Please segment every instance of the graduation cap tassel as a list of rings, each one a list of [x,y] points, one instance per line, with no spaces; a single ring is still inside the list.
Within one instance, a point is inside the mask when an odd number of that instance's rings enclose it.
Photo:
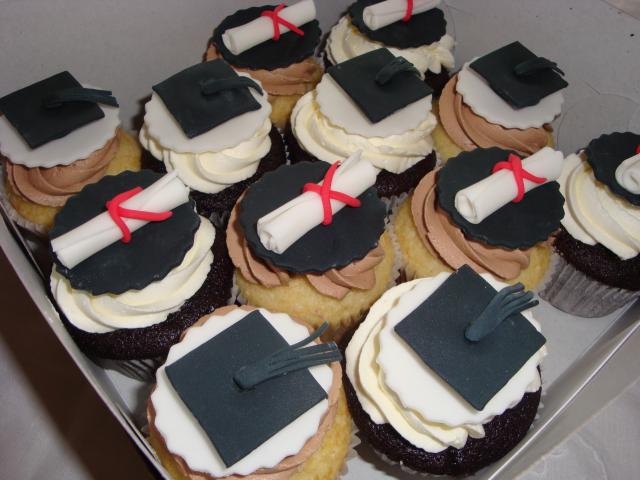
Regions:
[[[465,335],[466,339],[472,342],[478,342],[488,335],[503,321],[513,314],[518,313],[538,305],[538,300],[533,300],[533,292],[525,291],[522,282],[506,287],[499,291],[476,319],[472,320],[465,330]]]
[[[528,76],[544,70],[552,70],[559,74],[564,75],[564,72],[558,67],[557,63],[543,57],[537,57],[520,63],[514,67],[514,73],[518,76]]]
[[[84,102],[109,105],[115,107],[119,106],[116,98],[113,96],[111,91],[87,88],[83,87],[73,87],[56,91],[56,92],[43,99],[43,107],[48,109],[57,108],[66,103],[75,102]]]
[[[403,57],[400,56],[395,58],[380,69],[376,75],[375,80],[379,85],[385,85],[391,81],[395,76],[402,72],[408,72],[420,76],[420,73],[413,64]]]
[[[234,381],[242,390],[248,390],[270,379],[295,371],[319,365],[341,360],[342,356],[335,342],[317,344],[304,348],[303,347],[320,337],[328,327],[328,323],[324,322],[316,331],[302,341],[279,350],[255,363],[241,367],[234,375]]]
[[[247,77],[241,76],[234,76],[236,77],[224,78],[215,78],[209,79],[201,83],[201,93],[206,96],[213,95],[222,91],[237,89],[248,87],[253,89],[262,96],[263,95],[263,91],[257,82]]]

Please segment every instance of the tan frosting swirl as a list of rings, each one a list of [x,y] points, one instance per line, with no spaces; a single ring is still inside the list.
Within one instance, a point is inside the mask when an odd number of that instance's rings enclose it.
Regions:
[[[11,163],[9,159],[5,162],[8,181],[13,189],[28,200],[39,205],[55,207],[63,206],[70,197],[80,191],[85,185],[96,182],[105,175],[108,165],[114,157],[119,147],[119,141],[117,133],[113,138],[108,141],[103,147],[95,151],[86,159],[78,160],[67,166],[57,166],[49,168],[37,167],[31,168]]]
[[[367,290],[372,288],[375,284],[375,267],[384,259],[384,251],[379,244],[363,258],[339,269],[331,269],[321,274],[304,274],[310,284],[321,294],[341,300],[353,289]],[[270,288],[286,285],[291,277],[289,273],[270,264],[256,257],[251,251],[238,223],[238,204],[237,203],[230,215],[227,231],[227,246],[232,262],[248,282]]]
[[[260,81],[267,92],[271,95],[302,95],[313,89],[322,75],[323,71],[321,65],[311,57],[300,62],[295,63],[283,68],[277,68],[273,70],[259,69],[254,70],[250,69],[234,67],[235,70],[245,72]],[[210,45],[207,50],[205,60],[214,60],[222,57],[214,45]]]
[[[456,145],[463,150],[470,151],[478,147],[487,148],[493,146],[509,150],[514,150],[524,156],[529,156],[547,145],[548,135],[545,128],[509,129],[489,122],[482,117],[474,113],[470,107],[463,102],[463,98],[456,90],[457,74],[449,80],[443,90],[439,102],[439,112],[441,124]]]
[[[436,203],[436,171],[425,176],[416,188],[412,197],[411,210],[414,223],[420,235],[421,240],[430,253],[439,257],[453,269],[457,269],[466,264],[470,265],[473,269],[480,273],[488,272],[503,279],[509,280],[517,277],[523,269],[528,267],[531,253],[527,250],[511,250],[483,245],[479,242],[465,238],[464,234],[453,222],[447,214]]]

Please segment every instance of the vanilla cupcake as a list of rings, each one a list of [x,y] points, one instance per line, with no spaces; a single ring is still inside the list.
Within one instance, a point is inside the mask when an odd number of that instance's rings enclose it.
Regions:
[[[330,31],[324,51],[325,67],[329,67],[382,47],[387,48],[393,55],[404,57],[416,67],[437,97],[449,78],[449,72],[454,68],[455,62],[453,52],[455,42],[452,36],[446,33],[447,24],[442,10],[434,7],[439,3],[428,0],[421,0],[410,2],[403,0],[358,0],[349,7],[347,12]]]
[[[420,183],[411,197],[400,206],[393,227],[403,259],[404,268],[408,278],[427,277],[457,269],[466,264],[480,273],[489,273],[502,280],[510,283],[521,282],[530,290],[539,284],[548,268],[551,252],[548,240],[553,233],[560,228],[564,201],[556,181],[562,169],[563,159],[562,153],[546,148],[523,161],[512,152],[491,148],[462,153],[445,164],[442,168],[427,175]],[[536,177],[536,183],[517,177],[514,173],[524,168],[526,178]]]
[[[322,76],[322,67],[314,57],[315,51],[320,41],[321,31],[316,16],[316,8],[313,0],[304,0],[285,8],[274,5],[264,5],[240,10],[224,19],[214,31],[205,55],[205,60],[224,59],[236,70],[247,73],[261,82],[268,95],[272,106],[271,121],[279,128],[284,128],[289,118],[292,108],[301,96],[313,89]]]
[[[439,121],[433,135],[436,149],[444,161],[464,151],[470,151],[479,147],[483,148],[496,147],[517,152],[520,156],[528,156],[547,146],[554,146],[553,133],[550,123],[560,114],[563,101],[561,90],[569,85],[561,76],[562,72],[555,63],[534,54],[519,42],[515,42],[465,64],[459,72],[451,78],[443,90],[437,106]]]
[[[0,98],[0,155],[3,177],[0,199],[18,224],[34,233],[44,235],[52,227],[55,216],[71,196],[79,192],[84,186],[97,181],[106,175],[115,175],[123,170],[140,170],[140,150],[134,139],[120,128],[118,101],[107,91],[83,87],[70,73],[65,71],[47,78]]]
[[[351,441],[351,424],[342,387],[341,358],[335,344],[322,344],[315,341],[319,332],[311,334],[306,324],[294,320],[289,316],[251,307],[225,307],[199,320],[170,351],[166,363],[157,371],[156,384],[147,403],[150,441],[160,461],[174,480],[238,478],[304,480],[314,478],[330,480],[337,478],[343,466]],[[271,371],[265,361],[287,354],[286,367],[278,372]],[[313,360],[308,352],[311,347],[314,351]]]

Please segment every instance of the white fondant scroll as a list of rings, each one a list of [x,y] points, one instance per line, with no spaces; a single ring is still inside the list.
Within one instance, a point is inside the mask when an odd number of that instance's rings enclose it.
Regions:
[[[305,192],[273,211],[258,220],[257,229],[259,237],[265,248],[280,254],[313,228],[321,224],[324,218],[321,197],[316,192]],[[350,157],[336,170],[331,189],[344,193],[352,197],[357,197],[374,185],[379,170],[368,161],[361,158],[361,150]],[[334,215],[346,205],[338,200],[330,200],[332,212]]]
[[[405,17],[407,9],[408,0],[386,0],[367,7],[363,11],[363,22],[372,30],[377,30],[403,19]],[[432,9],[440,4],[440,0],[414,0],[412,14],[416,15]]]
[[[96,253],[122,238],[122,233],[111,218],[108,212],[104,212],[85,223],[51,241],[52,250],[56,253],[58,259],[66,268],[72,268]],[[177,176],[175,171],[166,175],[139,193],[122,203],[122,207],[129,209],[158,213],[171,210],[188,201],[189,190]],[[148,223],[148,221],[125,218],[123,220],[131,232],[135,231]]]
[[[616,181],[626,190],[633,194],[640,194],[640,153],[639,153],[623,161],[617,168],[615,174]]]
[[[455,197],[455,206],[459,213],[468,221],[477,225],[490,215],[513,200],[517,194],[517,187],[512,170],[500,170],[486,178],[458,192]],[[543,183],[537,183],[524,179],[525,193],[544,184],[558,179],[562,171],[564,154],[549,147],[546,147],[533,155],[522,161],[522,169],[538,177],[542,177],[547,180]]]
[[[270,18],[264,17],[260,17],[246,24],[226,30],[222,36],[223,43],[234,55],[238,55],[247,50],[274,37],[274,29],[273,22]],[[295,4],[283,9],[278,14],[279,17],[298,27],[315,19],[316,15],[316,9],[314,0],[303,0]],[[279,28],[281,34],[287,33],[290,29],[280,23]]]

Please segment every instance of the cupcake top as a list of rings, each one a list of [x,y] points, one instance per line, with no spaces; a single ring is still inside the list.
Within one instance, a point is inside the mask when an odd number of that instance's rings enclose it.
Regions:
[[[332,29],[327,41],[326,54],[331,64],[337,64],[384,46],[395,56],[402,56],[415,65],[422,75],[428,72],[440,73],[443,67],[450,70],[455,66],[452,51],[455,42],[453,38],[446,33],[446,22],[442,10],[434,8],[439,2],[431,0],[424,0],[409,2],[402,0],[358,0],[349,7],[347,16],[342,17]]]
[[[484,425],[521,401],[525,393],[538,391],[541,385],[538,367],[546,353],[545,340],[528,309],[537,304],[530,293],[523,294],[521,288],[509,287],[486,274],[479,275],[467,266],[452,274],[442,273],[432,278],[415,280],[392,288],[375,304],[354,335],[346,351],[346,371],[362,407],[376,424],[388,423],[410,443],[428,452],[439,452],[449,447],[462,448],[469,437],[484,438]],[[517,308],[504,307],[512,301]]]
[[[559,180],[563,194],[566,198],[565,213],[562,225],[573,238],[588,245],[601,244],[623,260],[635,259],[640,251],[640,190],[637,183],[640,178],[640,135],[630,132],[617,132],[602,136],[590,142],[587,148],[580,155],[572,154],[566,159],[563,171]]]
[[[192,189],[207,193],[216,193],[255,174],[261,159],[269,152],[271,145],[269,134],[272,127],[269,117],[271,109],[268,99],[259,82],[242,73],[237,73],[222,60],[197,64],[182,71],[154,86],[151,99],[145,106],[144,123],[139,136],[141,143],[159,160],[163,160],[168,171],[176,170],[182,181]]]
[[[396,57],[386,49],[379,49],[329,68],[314,91],[307,94],[300,99],[292,112],[291,121],[292,132],[302,147],[318,159],[330,163],[362,150],[362,156],[379,168],[395,173],[401,173],[416,164],[432,152],[433,146],[430,134],[436,123],[435,117],[431,112],[431,88],[421,81],[415,67],[404,59]]]
[[[465,64],[459,73],[451,79],[443,91],[439,104],[439,112],[443,127],[459,148],[469,151],[474,148],[496,146],[517,151],[521,155],[531,154],[545,146],[549,140],[545,127],[560,113],[563,100],[560,90],[569,85],[560,75],[564,74],[555,63],[542,57],[538,57],[519,42],[514,42]]]
[[[246,307],[225,307],[204,318],[185,332],[181,341],[170,349],[165,365],[158,369],[156,376],[157,383],[148,403],[148,414],[152,438],[160,438],[164,448],[180,460],[179,465],[184,475],[208,478],[218,478],[236,475],[251,478],[289,478],[319,447],[335,416],[341,379],[340,354],[335,344],[316,344],[321,329],[310,336],[309,328],[285,315]],[[286,366],[276,371],[269,369],[269,361],[276,360]]]
[[[174,174],[162,175],[147,171],[135,172],[124,172],[116,176],[107,176],[98,182],[86,187],[77,195],[71,198],[56,217],[55,224],[50,233],[54,264],[50,282],[53,296],[70,323],[82,331],[92,333],[106,333],[121,329],[145,328],[164,321],[169,314],[180,309],[184,302],[194,295],[205,281],[213,260],[211,249],[215,238],[215,230],[210,222],[197,215],[188,199],[188,190]]]

